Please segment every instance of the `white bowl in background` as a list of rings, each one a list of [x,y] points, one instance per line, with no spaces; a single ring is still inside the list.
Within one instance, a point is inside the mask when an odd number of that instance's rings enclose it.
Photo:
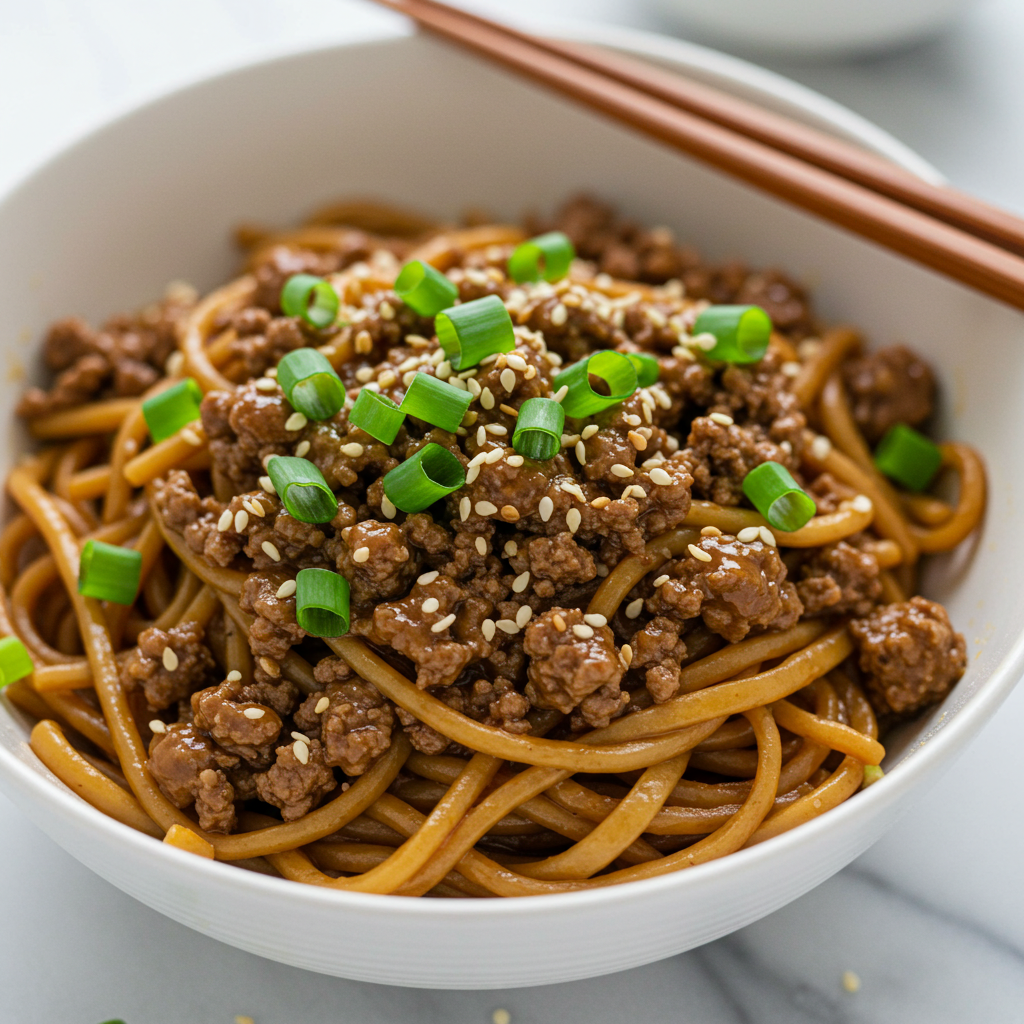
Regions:
[[[836,55],[860,56],[920,41],[942,30],[977,0],[653,0],[660,10],[686,28],[715,43],[740,47],[746,50],[812,57]]]
[[[947,399],[939,416],[941,432],[973,442],[987,454],[993,498],[983,537],[967,552],[931,565],[926,590],[947,605],[969,642],[970,669],[946,701],[891,742],[886,779],[815,821],[748,851],[669,876],[590,892],[510,900],[414,900],[311,888],[209,862],[156,842],[96,812],[53,777],[30,752],[27,719],[0,697],[0,784],[28,817],[79,860],[129,894],[190,927],[260,955],[316,971],[379,983],[446,988],[512,987],[570,980],[626,969],[694,947],[756,920],[817,885],[867,848],[945,770],[1006,697],[1024,667],[1024,611],[1015,589],[1024,572],[1024,547],[1018,542],[1014,490],[1024,462],[1017,439],[1024,434],[1024,320],[1021,315],[747,188],[452,49],[420,36],[295,54],[201,81],[119,118],[65,149],[0,201],[0,404],[11,410],[23,385],[18,372],[49,320],[74,313],[94,320],[152,299],[172,279],[188,279],[205,290],[230,277],[238,263],[228,233],[242,219],[284,224],[338,195],[376,195],[451,218],[472,205],[511,219],[527,208],[550,207],[580,188],[592,189],[644,223],[669,225],[713,258],[741,255],[756,265],[777,264],[812,286],[822,316],[860,324],[877,344],[901,339],[921,349],[936,365]],[[898,160],[906,153],[897,143],[826,101],[747,65],[697,48],[628,34],[626,45],[858,140]],[[24,432],[7,416],[0,427],[1,471],[25,445]]]

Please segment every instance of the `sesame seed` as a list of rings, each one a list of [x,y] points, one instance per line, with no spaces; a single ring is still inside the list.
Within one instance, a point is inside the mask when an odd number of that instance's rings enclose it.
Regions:
[[[510,558],[515,556],[518,552],[518,545],[516,541],[510,540],[505,543],[503,550],[504,555]]]
[[[446,380],[452,373],[452,367],[450,361],[446,360],[442,360],[436,367],[435,372],[435,376],[439,379]]]
[[[759,538],[760,532],[759,526],[752,526],[741,529],[737,534],[737,539],[744,543],[750,543]]]
[[[276,390],[277,386],[276,381],[268,377],[262,377],[255,382],[255,386],[258,391],[268,392]]]
[[[197,432],[191,428],[186,426],[180,432],[181,439],[194,446],[201,446],[204,442]]]
[[[653,423],[653,407],[647,404],[644,404],[643,407],[644,418],[645,418],[648,424]]]
[[[218,521],[217,528],[219,532],[225,532],[232,526],[232,514],[229,509],[225,509]]]
[[[633,659],[633,652],[630,644],[625,644],[620,648],[619,656],[621,663],[628,669]]]
[[[471,459],[468,464],[469,468],[476,468],[483,464],[486,460],[488,453],[487,451],[481,451]]]
[[[528,624],[532,617],[533,613],[533,609],[528,605],[522,605],[519,609],[516,614],[515,622],[520,629],[524,628]]]
[[[789,377],[797,377],[800,373],[802,369],[800,362],[788,361],[783,363],[780,369],[783,374]]]
[[[249,511],[261,518],[265,518],[266,512],[261,502],[257,501],[256,499],[252,499],[248,504]]]
[[[711,555],[695,545],[691,543],[687,545],[689,553],[700,561],[705,562],[712,562],[712,557]]]
[[[372,337],[369,332],[365,330],[361,330],[356,335],[354,342],[355,351],[360,354],[367,354],[371,352],[373,347]]]
[[[481,625],[481,631],[486,641],[489,642],[493,640],[496,628],[494,621],[490,618],[486,618]]]
[[[167,730],[166,724],[161,720],[155,719],[149,722],[149,729],[155,734],[164,734]]]
[[[272,481],[269,476],[261,476],[259,479],[260,486],[265,492],[272,495],[276,495],[276,489],[274,486]]]
[[[628,604],[625,610],[626,617],[630,619],[634,619],[638,617],[643,607],[643,598],[637,598]]]
[[[308,422],[307,418],[302,412],[294,412],[288,418],[285,423],[285,429],[288,431],[298,431],[304,429]]]
[[[563,632],[567,629],[567,625],[561,615],[555,612],[552,617],[552,621],[554,625],[559,632]]]
[[[565,305],[560,302],[551,310],[550,319],[553,326],[561,326],[565,324],[568,318],[568,311]]]
[[[649,475],[652,483],[662,486],[667,486],[672,484],[672,478],[667,471],[659,467],[650,470]]]
[[[506,436],[508,432],[506,427],[502,425],[494,423],[487,424],[485,428],[488,433],[498,436]]]
[[[610,571],[609,567],[603,563],[598,562],[596,566],[597,575],[602,578],[609,576]]]
[[[489,387],[484,386],[480,394],[480,403],[483,408],[488,411],[493,409],[495,405],[495,399]]]
[[[179,659],[176,653],[169,646],[165,646],[162,655],[162,662],[165,669],[172,672],[176,670],[179,666]]]
[[[311,446],[309,440],[303,440],[297,446],[295,452],[295,456],[300,458],[306,456],[309,451]]]
[[[519,632],[519,628],[515,622],[515,621],[508,619],[501,619],[496,622],[497,628],[508,634],[512,635]]]
[[[314,713],[321,714],[328,709],[331,700],[326,696],[319,699],[314,709]]]
[[[832,444],[830,439],[824,435],[818,435],[813,440],[810,447],[810,453],[813,458],[820,462],[826,460],[832,449]]]
[[[709,415],[709,419],[710,419],[717,424],[724,426],[734,425],[734,421],[732,417],[725,414],[716,412]]]
[[[469,379],[476,375],[479,371],[477,367],[473,367],[457,374],[458,379],[461,380],[466,381],[468,386]]]
[[[305,734],[301,732],[297,731],[291,731],[290,735],[293,740],[301,741],[308,744],[310,742],[309,737]]]
[[[453,374],[446,379],[448,384],[463,391],[469,391],[466,383],[457,376]]]
[[[247,719],[256,720],[265,716],[265,709],[259,708],[248,708],[243,710],[243,714]]]
[[[534,365],[530,364],[527,368],[524,374],[524,380],[532,380],[537,374],[537,370]]]
[[[625,421],[629,426],[638,427],[641,425],[641,418],[634,414],[628,414],[623,417]]]
[[[505,357],[509,366],[516,370],[523,371],[527,370],[527,363],[522,357],[514,353],[510,353]]]
[[[873,503],[867,495],[859,494],[852,500],[851,505],[853,510],[864,513],[872,511],[873,507]]]
[[[586,451],[584,443],[581,439],[575,446],[575,453],[578,460],[581,465],[586,464]]]
[[[566,523],[571,534],[575,534],[581,525],[582,517],[580,512],[577,508],[573,507],[566,514]]]
[[[581,624],[577,624],[572,627],[572,631],[577,638],[584,639],[591,639],[594,635],[594,631],[589,625]]]
[[[274,561],[280,561],[281,557],[278,549],[271,541],[263,541],[260,548]]]
[[[351,442],[341,446],[341,452],[348,457],[356,458],[361,457],[364,453],[364,446],[357,442]]]
[[[416,582],[421,585],[428,585],[434,582],[438,577],[440,573],[436,570],[429,571],[419,576]]]
[[[497,513],[498,509],[494,504],[488,501],[478,501],[475,506],[475,511],[477,515],[484,517]]]
[[[475,540],[475,546],[478,553],[483,556],[487,554],[487,544],[483,537],[477,537]]]
[[[431,632],[436,633],[441,633],[455,622],[456,617],[455,613],[450,613],[431,626]]]
[[[353,561],[359,563],[364,563],[368,561],[370,556],[370,550],[368,546],[361,546],[353,551],[352,556]]]
[[[504,413],[515,418],[519,417],[518,416],[518,410],[504,403],[499,405],[499,409]]]
[[[515,593],[523,593],[529,584],[530,578],[530,571],[525,571],[517,576],[512,585],[512,588]]]
[[[717,537],[722,536],[722,531],[715,526],[709,525],[702,528],[701,533],[702,536],[708,536]]]
[[[563,385],[554,393],[553,398],[555,401],[561,403],[567,395],[569,390],[567,385]]]
[[[762,542],[770,546],[776,546],[776,540],[771,530],[764,526],[760,526],[759,529],[759,535]]]
[[[656,578],[653,582],[653,587],[658,588],[665,584],[671,578],[666,574],[662,574]]]
[[[625,488],[622,495],[623,498],[632,497],[640,499],[645,499],[648,495],[641,485],[633,484],[635,485],[630,485]]]
[[[857,992],[861,987],[861,979],[855,972],[848,970],[843,973],[842,980],[842,984],[845,991],[852,994]],[[494,1011],[496,1016],[498,1011]]]
[[[545,495],[539,502],[538,511],[543,522],[547,522],[552,514],[554,509],[554,505],[553,501],[549,496]]]
[[[468,518],[472,509],[471,500],[467,495],[460,500],[459,511],[460,509],[460,520],[465,522]]]
[[[467,378],[467,387],[470,394],[475,398],[480,397],[482,390],[481,386],[474,378]]]
[[[374,372],[373,367],[360,367],[355,374],[356,380],[361,383],[368,383],[373,378]]]
[[[239,510],[234,517],[234,527],[236,532],[241,533],[248,525],[249,516],[247,512],[243,510]]]
[[[502,508],[500,513],[503,519],[508,522],[517,522],[520,518],[520,514],[517,508],[511,505],[505,505]]]
[[[167,376],[174,377],[178,376],[183,369],[185,360],[183,352],[175,351],[168,358],[165,364],[165,372]]]
[[[423,601],[421,607],[421,611],[426,614],[431,614],[437,611],[439,607],[439,603],[438,599],[432,597]]]
[[[275,662],[266,657],[260,657],[257,662],[263,670],[269,675],[275,678],[280,677],[280,668]]]
[[[588,613],[583,616],[585,624],[595,627],[607,626],[607,619],[603,614],[597,613]]]
[[[599,428],[596,424],[590,424],[583,428],[581,435],[581,439],[586,440],[598,432]]]
[[[237,670],[233,670],[228,673],[226,677],[226,681],[231,682],[239,682],[242,678],[242,674]]]
[[[388,369],[379,374],[377,380],[380,386],[385,389],[393,386],[397,380],[397,376],[392,370]]]
[[[486,430],[484,425],[480,425],[476,432],[476,442],[479,447],[485,444],[487,440]]]
[[[600,496],[591,502],[592,507],[596,509],[601,509],[605,507],[610,503],[612,499],[606,496]]]
[[[393,519],[397,513],[397,509],[393,502],[384,494],[381,499],[381,508],[384,515],[389,519]]]
[[[524,456],[516,454],[508,457],[506,461],[508,465],[517,468],[523,466],[524,462]]]
[[[505,390],[510,393],[515,389],[517,379],[514,371],[509,368],[502,370],[499,376],[500,383]]]
[[[630,468],[620,463],[616,463],[611,466],[611,472],[616,476],[622,478],[632,477],[634,475],[634,471]]]
[[[484,463],[489,465],[493,465],[500,461],[504,455],[504,449],[500,448],[495,449],[485,452]]]
[[[296,740],[293,745],[293,752],[297,760],[304,765],[308,764],[309,760],[309,746],[302,740]]]
[[[283,599],[293,596],[296,592],[297,586],[296,580],[290,579],[282,583],[276,592],[276,598]]]

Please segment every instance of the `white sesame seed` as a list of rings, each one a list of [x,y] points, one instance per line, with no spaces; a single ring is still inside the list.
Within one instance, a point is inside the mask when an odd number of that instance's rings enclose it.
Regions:
[[[584,442],[581,440],[575,444],[575,452],[577,459],[582,466],[586,463],[586,451]]]
[[[567,395],[569,390],[567,385],[563,385],[554,393],[553,398],[555,401],[561,403]]]
[[[359,563],[364,563],[368,561],[370,556],[370,550],[368,546],[361,546],[353,551],[352,556],[353,561]]]
[[[538,512],[543,522],[547,522],[553,513],[554,507],[553,499],[546,495],[539,501]]]
[[[508,619],[501,619],[496,622],[497,628],[508,634],[512,635],[520,631],[514,620]]]
[[[595,627],[601,627],[607,625],[607,619],[603,614],[597,613],[588,613],[583,616],[585,624]]]
[[[633,659],[633,654],[631,646],[628,644],[624,644],[620,650],[619,657],[620,661],[627,670],[629,668]]]
[[[155,719],[149,722],[149,729],[155,734],[164,734],[167,730],[166,724],[161,720]]]
[[[802,369],[800,362],[788,361],[783,363],[780,369],[783,374],[789,377],[797,377],[800,373]]]
[[[586,440],[598,432],[599,428],[596,424],[590,424],[583,428],[581,435],[581,439]]]
[[[620,463],[616,463],[611,466],[611,472],[616,476],[622,478],[628,478],[634,476],[634,471],[628,467]]]
[[[657,577],[653,582],[653,587],[658,588],[665,584],[670,578],[666,573]]]
[[[716,412],[709,415],[709,419],[710,419],[717,424],[724,426],[729,426],[734,424],[734,420],[732,417],[725,414]]]
[[[381,499],[381,508],[384,515],[389,519],[393,519],[397,513],[397,509],[393,502],[384,494]]]
[[[667,486],[672,484],[672,478],[664,468],[656,467],[650,470],[649,475],[652,483],[662,486]]]
[[[524,462],[524,456],[516,454],[508,457],[506,461],[508,465],[517,468],[523,466]]]
[[[296,593],[297,585],[295,579],[289,579],[282,583],[276,592],[276,597],[280,599],[285,599],[292,596]]]
[[[447,383],[463,391],[467,391],[468,388],[465,382],[457,376],[453,374],[447,378]]]
[[[319,699],[314,709],[314,713],[321,714],[329,708],[330,704],[330,699],[325,696]]]
[[[218,521],[217,528],[219,532],[226,532],[232,526],[232,514],[229,509],[225,509]]]
[[[263,377],[255,381],[255,389],[265,392],[275,391],[277,387],[277,382],[269,377]]]
[[[349,442],[341,447],[341,452],[345,455],[352,458],[358,458],[362,456],[365,450],[363,445],[357,442]]]
[[[226,677],[226,681],[231,682],[237,682],[242,680],[242,674],[237,670],[233,670],[228,673]]]
[[[741,529],[737,534],[737,539],[744,543],[750,543],[759,538],[760,532],[759,526],[752,526]]]
[[[260,545],[263,552],[274,561],[280,561],[281,557],[278,549],[271,541],[265,541]]]
[[[515,540],[510,540],[505,543],[503,550],[504,555],[510,558],[515,556],[518,552],[518,546]]]
[[[486,641],[489,642],[493,640],[496,628],[495,622],[492,619],[486,618],[481,625],[481,631]]]
[[[517,626],[521,629],[525,627],[531,620],[533,613],[532,608],[528,605],[522,605],[516,613],[515,621]]]
[[[712,556],[694,544],[691,543],[687,545],[689,553],[695,558],[703,562],[712,562]]]
[[[502,370],[499,376],[500,383],[505,390],[510,393],[514,390],[517,382],[516,374],[513,369],[507,368]]]
[[[302,440],[297,446],[295,452],[295,456],[301,458],[306,456],[310,449],[311,445],[308,440]]]
[[[506,355],[506,359],[509,366],[516,370],[525,372],[527,365],[526,361],[520,356],[514,353]]]
[[[763,543],[770,546],[776,546],[776,540],[771,530],[764,526],[759,527],[759,536]]]
[[[204,442],[197,432],[191,428],[187,426],[181,429],[180,434],[181,438],[190,444],[197,447],[202,445]]]
[[[380,316],[385,320],[393,320],[395,316],[395,311],[392,305],[385,300],[380,302],[378,309]]]
[[[481,397],[482,389],[479,383],[474,378],[467,378],[467,386],[468,390],[473,397],[476,398]]]
[[[485,463],[488,453],[487,451],[481,451],[471,459],[468,464],[469,468],[475,468]]]
[[[568,318],[568,311],[566,307],[563,303],[559,303],[551,310],[550,319],[553,326],[561,326],[565,324]]]
[[[625,610],[626,617],[630,619],[634,619],[638,617],[643,607],[643,598],[637,598],[629,603]]]
[[[864,513],[872,511],[874,505],[868,495],[859,494],[851,501],[851,506],[853,510]]]
[[[856,993],[861,987],[861,979],[855,972],[848,970],[843,973],[842,980],[842,984],[845,991],[849,993]]]
[[[477,515],[484,517],[496,514],[498,510],[494,504],[488,501],[478,501],[475,506],[475,511]]]
[[[475,482],[481,471],[479,464],[478,466],[473,466],[468,469],[466,477],[466,484],[469,485]]]
[[[265,709],[261,708],[248,708],[243,710],[243,714],[247,719],[256,720],[265,716]]]
[[[276,678],[280,675],[280,669],[275,662],[266,657],[260,657],[257,662],[263,670],[269,675]]]
[[[175,671],[179,666],[179,658],[173,649],[166,645],[162,654],[162,662],[165,669],[171,672]]]
[[[268,476],[261,476],[259,479],[260,486],[265,492],[272,495],[276,495],[276,490],[270,477]]]
[[[631,429],[627,435],[628,438],[633,447],[638,451],[642,451],[646,450],[647,444],[647,439],[640,433]]]
[[[183,352],[175,351],[168,358],[165,364],[165,374],[170,377],[175,377],[179,375],[183,369],[185,360]]]
[[[305,734],[301,732],[297,731],[291,731],[290,735],[293,740],[300,741],[307,744],[310,742],[309,737]]]
[[[486,443],[487,437],[485,426],[480,424],[476,432],[476,442],[479,447]]]
[[[610,571],[609,567],[605,564],[600,562],[596,564],[596,569],[598,577],[603,578],[609,575]]]
[[[581,525],[582,517],[580,512],[577,508],[573,507],[566,514],[566,523],[571,534],[575,534]]]
[[[512,590],[516,593],[522,593],[528,587],[530,579],[530,571],[525,571],[516,577],[512,585]]]
[[[356,380],[361,383],[368,383],[373,378],[374,372],[373,367],[360,367],[355,374]]]
[[[584,639],[591,639],[594,635],[594,631],[589,625],[581,624],[572,625],[572,631],[577,638]]]
[[[460,520],[464,522],[467,520],[472,510],[472,505],[471,500],[467,495],[460,500],[459,510],[460,508]]]
[[[288,431],[298,431],[304,429],[308,422],[307,418],[302,412],[294,412],[288,418],[285,423],[285,429]]]
[[[487,424],[485,428],[488,433],[498,436],[506,436],[508,432],[506,427],[500,424],[490,423],[492,424]]]
[[[431,632],[436,633],[441,633],[455,622],[456,617],[455,613],[450,613],[431,626]]]
[[[445,359],[436,366],[435,375],[438,379],[447,380],[452,373],[452,367],[450,361]]]
[[[488,411],[493,409],[495,405],[495,399],[489,387],[484,386],[480,394],[480,403],[483,408]]]
[[[391,369],[387,369],[379,374],[377,380],[381,388],[390,388],[397,382],[397,376]]]
[[[240,533],[245,530],[248,524],[249,516],[245,510],[239,510],[234,517],[234,527],[235,531]]]
[[[475,540],[475,546],[478,553],[482,556],[487,554],[487,544],[483,537],[477,537]]]
[[[293,752],[297,760],[304,765],[308,764],[309,758],[309,748],[305,742],[301,740],[296,740],[293,745]]]
[[[702,536],[708,536],[717,537],[722,536],[722,531],[716,527],[710,525],[702,528],[701,533]]]
[[[832,442],[826,435],[818,435],[813,440],[810,447],[811,457],[820,462],[826,460],[832,449]]]
[[[434,582],[438,578],[439,573],[436,569],[422,574],[418,577],[416,582],[421,585],[428,585]]]

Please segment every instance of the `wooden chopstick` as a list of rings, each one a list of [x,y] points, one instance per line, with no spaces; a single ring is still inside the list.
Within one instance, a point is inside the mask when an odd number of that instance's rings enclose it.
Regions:
[[[931,184],[891,162],[850,143],[702,83],[615,52],[580,44],[528,35],[510,26],[501,25],[461,9],[459,15],[481,26],[499,28],[511,36],[597,72],[699,116],[882,194],[1019,254],[1024,254],[1024,219],[954,189]],[[435,0],[420,0],[424,5],[445,11],[454,10]]]
[[[1024,310],[1024,259],[988,241],[834,173],[677,106],[541,45],[525,34],[428,0],[377,0],[381,4],[415,19],[422,27],[555,90],[772,195],[1014,306]]]

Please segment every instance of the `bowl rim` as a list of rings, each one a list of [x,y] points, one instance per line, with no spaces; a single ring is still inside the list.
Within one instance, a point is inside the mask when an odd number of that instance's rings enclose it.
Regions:
[[[187,870],[197,884],[218,885],[239,894],[290,899],[324,912],[346,908],[402,917],[411,913],[440,921],[542,914],[614,904],[721,880],[752,865],[789,857],[794,846],[814,843],[821,832],[850,826],[899,801],[903,792],[912,789],[946,757],[951,758],[981,728],[1024,673],[1024,633],[1016,639],[996,667],[941,728],[919,742],[919,748],[869,790],[799,827],[761,844],[691,868],[620,885],[539,896],[483,900],[423,900],[300,885],[284,879],[232,868],[230,864],[207,860],[155,841],[95,809],[44,769],[45,775],[6,745],[0,745],[0,776],[52,811],[73,820],[77,828],[94,829],[140,856],[165,857],[172,870]],[[765,69],[702,46],[636,30],[544,22],[544,30],[567,38],[609,46],[687,67],[691,66],[802,111],[930,181],[943,181],[941,174],[889,134],[839,104]],[[51,165],[71,155],[75,149],[149,109],[230,78],[260,71],[265,67],[355,46],[399,46],[417,37],[409,31],[382,30],[379,34],[309,46],[303,45],[240,62],[211,74],[206,72],[133,102],[81,129],[56,146],[0,192],[0,206],[16,201],[20,191]]]

